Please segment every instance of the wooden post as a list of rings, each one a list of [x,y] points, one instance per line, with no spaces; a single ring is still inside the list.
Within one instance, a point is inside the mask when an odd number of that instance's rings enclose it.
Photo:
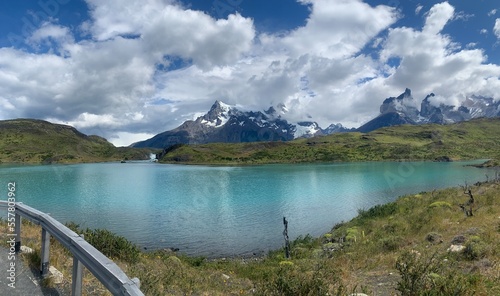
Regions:
[[[73,259],[73,263],[72,282],[72,296],[81,296],[82,294],[82,289],[83,269],[83,265],[74,255]],[[81,234],[80,237],[84,238],[84,234]]]
[[[286,217],[283,217],[284,229],[283,233],[285,241],[285,258],[288,259],[290,258],[290,246],[288,234],[288,222],[286,219]]]
[[[21,218],[22,220],[21,216],[16,213],[15,216],[15,233],[16,237],[15,242],[15,252],[18,253],[20,252],[21,244]]]
[[[40,265],[41,276],[44,277],[48,276],[49,268],[49,262],[50,242],[50,235],[46,230],[42,228],[42,237],[41,258],[41,267]]]

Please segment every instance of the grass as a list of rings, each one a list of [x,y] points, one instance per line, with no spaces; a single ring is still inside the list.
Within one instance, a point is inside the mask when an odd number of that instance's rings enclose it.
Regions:
[[[72,228],[84,233],[89,240],[111,258],[131,277],[138,277],[141,281],[141,289],[147,295],[344,295],[355,292],[362,292],[371,295],[500,295],[500,200],[500,182],[491,180],[487,183],[478,183],[470,188],[475,197],[474,216],[468,218],[458,205],[469,199],[462,188],[454,188],[403,196],[394,202],[359,211],[359,215],[350,221],[335,225],[331,231],[317,238],[308,235],[300,237],[291,243],[291,259],[285,259],[283,249],[273,251],[261,258],[219,259],[211,260],[201,257],[189,257],[165,250],[142,252],[122,238],[103,230],[81,230],[73,224]],[[70,253],[53,240],[51,244],[51,264],[63,272],[66,279],[62,286],[69,288],[72,262]],[[40,227],[25,222],[22,229],[23,243],[36,249],[40,239]],[[85,272],[85,295],[108,295],[104,288],[89,273]],[[461,244],[465,248],[455,254],[447,250],[452,244]],[[35,266],[39,255],[34,254]]]
[[[500,158],[500,117],[490,119],[478,119],[450,125],[439,125],[433,124],[416,126],[412,125],[395,126],[380,129],[366,134],[357,132],[338,134],[284,142],[262,142],[230,144],[226,143],[218,143],[199,145],[179,145],[169,151],[160,161],[167,163],[215,164],[247,164],[280,163],[354,161],[407,160],[433,160],[445,157],[453,160],[462,159],[474,159],[491,158],[498,159],[489,165],[497,165]]]
[[[72,163],[91,162],[112,161],[127,159],[149,159],[149,154],[153,151],[149,149],[123,148],[117,148],[105,139],[97,136],[88,136],[81,133],[72,127],[64,125],[54,124],[45,121],[28,119],[11,120],[0,121],[0,163],[42,163],[46,164],[55,163]]]

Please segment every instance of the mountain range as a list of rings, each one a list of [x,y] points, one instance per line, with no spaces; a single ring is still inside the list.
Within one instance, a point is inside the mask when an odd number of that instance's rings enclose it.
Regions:
[[[165,148],[177,144],[201,144],[217,142],[232,143],[266,141],[287,141],[299,138],[306,138],[337,133],[357,131],[366,133],[382,127],[406,124],[416,125],[429,123],[444,124],[449,124],[481,117],[500,117],[500,102],[489,98],[478,96],[470,96],[458,106],[451,106],[434,102],[435,94],[431,93],[419,104],[413,97],[410,89],[406,89],[400,96],[386,98],[380,107],[380,115],[356,129],[345,128],[341,123],[332,124],[323,130],[315,121],[290,122],[285,119],[288,110],[283,103],[263,111],[245,111],[217,100],[206,114],[194,120],[188,120],[175,129],[163,132],[149,139],[130,145],[134,147]]]
[[[386,98],[380,107],[380,115],[358,128],[357,131],[364,132],[369,132],[382,127],[405,124],[411,124],[413,125],[431,123],[440,124],[448,124],[455,123],[481,117],[496,117],[500,116],[500,101],[494,101],[493,99],[479,96],[471,96],[467,98],[458,106],[453,106],[432,102],[435,96],[434,92],[425,97],[420,104],[420,110],[417,108],[418,104],[413,97],[410,89],[406,89],[402,94],[397,97]]]
[[[135,143],[130,146],[135,147],[165,148],[177,144],[200,144],[218,142],[232,143],[266,141],[287,141],[302,137],[306,138],[315,136],[341,132],[354,131],[354,129],[348,129],[339,124],[333,124],[323,129],[315,122],[307,121],[291,123],[282,117],[288,112],[286,105],[280,104],[275,107],[271,107],[264,111],[243,111],[234,106],[229,105],[217,100],[206,114],[197,118],[196,120],[190,120],[185,122],[175,129],[161,133],[147,140]]]

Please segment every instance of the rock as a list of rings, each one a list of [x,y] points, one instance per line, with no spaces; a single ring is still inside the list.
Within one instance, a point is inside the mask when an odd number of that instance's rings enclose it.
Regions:
[[[451,244],[454,245],[463,244],[466,240],[465,236],[461,235],[457,235],[459,236],[456,236],[452,239]]]
[[[460,252],[464,250],[465,248],[465,246],[461,245],[452,245],[446,250],[449,252]]]
[[[332,252],[341,250],[343,247],[343,245],[339,243],[326,243],[328,244],[324,244],[323,247],[324,250]]]
[[[32,249],[29,247],[22,245],[20,248],[21,252],[24,253],[30,254],[33,253],[33,249]]]
[[[426,237],[426,240],[431,243],[434,244],[442,243],[443,242],[442,237],[440,234],[433,232],[429,233],[428,233]]]
[[[54,266],[50,266],[49,269],[49,277],[53,278],[53,282],[56,284],[60,284],[62,283],[64,278],[62,273],[55,268]]]
[[[452,160],[447,156],[442,156],[435,158],[434,162],[435,161],[436,162],[451,162]]]
[[[473,228],[469,228],[466,232],[466,234],[472,235],[476,235],[480,233],[482,231],[477,227],[471,227]]]

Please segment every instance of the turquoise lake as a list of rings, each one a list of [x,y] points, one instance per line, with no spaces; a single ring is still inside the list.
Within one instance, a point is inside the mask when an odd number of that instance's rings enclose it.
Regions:
[[[476,161],[443,163],[423,162],[379,162],[355,163],[272,165],[236,167],[168,165],[149,162],[112,163],[33,166],[0,166],[1,199],[7,199],[7,182],[16,181],[17,200],[42,211],[63,222],[74,221],[83,227],[105,228],[125,237],[143,248],[154,249],[173,247],[188,255],[201,255],[209,257],[240,256],[259,254],[283,246],[283,216],[289,221],[289,235],[291,239],[308,234],[318,236],[330,230],[336,223],[348,220],[357,215],[358,209],[365,209],[395,200],[400,195],[417,193],[462,184],[466,181],[470,184],[487,179],[485,174],[494,175],[492,171],[465,166]],[[465,196],[457,196],[457,203],[466,200]]]

